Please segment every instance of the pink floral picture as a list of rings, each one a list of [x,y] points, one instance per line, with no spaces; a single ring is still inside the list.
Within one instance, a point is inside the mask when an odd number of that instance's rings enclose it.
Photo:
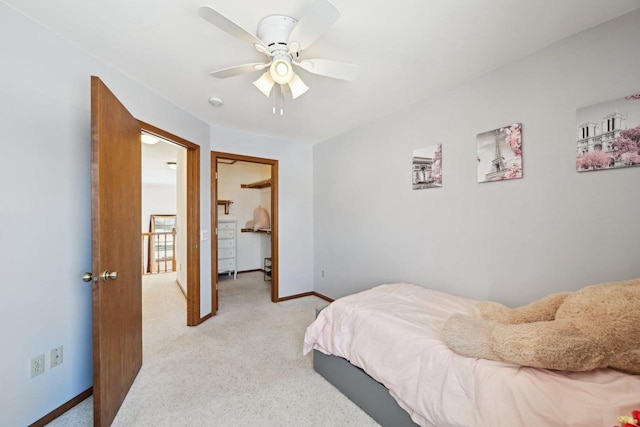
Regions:
[[[511,125],[503,127],[479,134],[476,139],[477,151],[477,176],[478,182],[488,182],[513,179],[522,178],[523,174],[522,163],[522,123],[516,123]]]
[[[442,144],[437,144],[427,147],[414,150],[412,160],[412,187],[415,191],[417,189],[436,188],[442,186]]]
[[[576,168],[579,172],[627,167],[640,165],[640,92],[622,98],[582,108],[577,111],[577,137]]]

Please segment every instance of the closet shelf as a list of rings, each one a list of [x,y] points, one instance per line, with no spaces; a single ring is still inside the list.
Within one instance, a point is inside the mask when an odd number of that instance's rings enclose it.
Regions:
[[[266,188],[271,186],[271,179],[266,179],[264,180],[246,184],[241,184],[241,188],[252,188],[259,189]]]
[[[218,200],[217,203],[218,206],[224,206],[224,210],[226,216],[227,215],[229,214],[230,205],[234,202],[230,200]]]
[[[261,229],[255,230],[252,228],[241,228],[241,232],[249,232],[263,234],[271,234],[271,230],[269,229]]]

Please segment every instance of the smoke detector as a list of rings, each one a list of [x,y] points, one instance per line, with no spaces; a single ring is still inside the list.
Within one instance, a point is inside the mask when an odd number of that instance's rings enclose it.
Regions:
[[[211,105],[215,107],[219,107],[223,106],[224,102],[221,98],[217,97],[210,97],[208,100],[208,101]]]

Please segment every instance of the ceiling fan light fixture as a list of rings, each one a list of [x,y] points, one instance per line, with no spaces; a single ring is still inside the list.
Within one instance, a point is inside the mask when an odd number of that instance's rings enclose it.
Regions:
[[[146,133],[142,133],[141,137],[141,141],[146,144],[151,145],[153,145],[159,142],[159,140],[158,138]]]
[[[283,84],[287,84],[291,79],[293,75],[293,71],[291,61],[281,57],[273,61],[269,70],[271,77],[276,83]]]
[[[259,21],[256,36],[215,9],[209,6],[200,6],[197,13],[205,20],[239,40],[252,45],[256,51],[266,56],[267,60],[261,63],[249,63],[210,72],[213,77],[223,79],[250,72],[265,70],[264,74],[253,83],[263,94],[269,98],[274,86],[278,82],[280,91],[277,96],[282,104],[282,86],[287,85],[294,99],[305,93],[309,89],[293,71],[294,64],[307,72],[321,76],[350,81],[355,79],[358,73],[358,67],[352,64],[322,59],[298,60],[303,52],[329,29],[340,18],[340,13],[330,0],[314,0],[310,6],[300,19],[278,14],[266,16]],[[274,115],[277,110],[274,104]]]
[[[266,71],[266,72],[262,74],[260,78],[253,82],[254,86],[260,90],[268,98],[272,89],[275,83],[274,79],[271,76],[270,71]]]
[[[288,85],[292,95],[292,98],[295,99],[300,96],[304,94],[309,89],[299,76],[294,73]]]
[[[289,70],[288,71],[288,66],[283,62],[279,62],[275,67],[275,71],[277,75],[281,77],[285,77],[287,74]]]

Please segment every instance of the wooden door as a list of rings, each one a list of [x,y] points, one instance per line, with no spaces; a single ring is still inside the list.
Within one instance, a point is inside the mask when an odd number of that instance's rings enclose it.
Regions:
[[[114,96],[99,78],[91,76],[92,179],[92,268],[94,277],[92,297],[93,317],[93,362],[94,426],[107,426],[111,424],[142,365],[142,306],[139,240],[141,229],[141,128],[139,123]]]

